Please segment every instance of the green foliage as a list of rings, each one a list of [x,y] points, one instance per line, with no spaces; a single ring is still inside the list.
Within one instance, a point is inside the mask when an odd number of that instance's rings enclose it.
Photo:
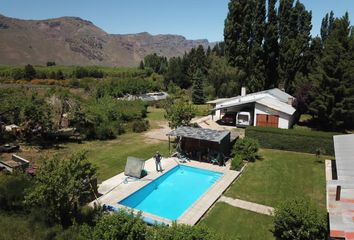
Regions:
[[[10,74],[11,77],[15,80],[17,80],[25,78],[25,73],[24,69],[16,68],[12,70]]]
[[[24,67],[24,77],[26,80],[30,80],[34,78],[35,78],[36,74],[36,71],[32,65],[28,64]]]
[[[50,132],[53,128],[53,123],[51,117],[51,109],[49,105],[44,98],[40,98],[36,95],[32,95],[29,102],[25,105],[23,110],[24,130],[24,136],[28,139],[39,138],[43,137]]]
[[[240,171],[243,166],[243,159],[242,155],[238,154],[236,154],[233,158],[231,162],[231,166],[230,169],[233,170]]]
[[[315,82],[315,89],[312,93],[313,100],[309,106],[309,110],[322,128],[337,130],[350,129],[354,127],[354,73],[353,69],[354,65],[354,39],[349,20],[348,14],[340,18],[333,19],[333,14],[331,14],[331,20],[324,18],[324,24],[327,29],[322,29],[323,36],[324,34],[322,55],[318,57],[318,66],[311,76]]]
[[[78,130],[80,132],[90,139],[101,139],[101,140],[114,138],[125,131],[123,124],[127,122],[138,121],[142,121],[142,118],[146,117],[147,105],[141,101],[129,101],[119,100],[106,96],[96,100],[92,100],[85,105],[83,109],[78,109],[75,111],[72,123]],[[144,124],[145,128],[148,125]]]
[[[309,202],[302,199],[292,199],[294,200],[289,200],[283,203],[280,207],[276,209],[274,219],[274,235],[276,239],[287,240],[318,240],[327,238],[327,219],[326,215],[321,213]]]
[[[101,70],[97,68],[91,67],[78,67],[73,71],[72,75],[75,77],[80,79],[81,78],[89,77],[98,78],[103,78],[104,76],[104,72]]]
[[[129,68],[121,67],[112,67],[90,66],[59,66],[57,65],[47,66],[36,65],[34,68],[36,73],[34,77],[41,79],[56,79],[55,75],[60,71],[62,72],[65,79],[71,78],[72,79],[78,79],[77,76],[79,76],[80,80],[84,80],[85,76],[95,78],[109,77],[124,78],[134,78],[138,77],[143,78],[148,76],[152,73],[149,73],[148,69]],[[0,65],[0,77],[7,79],[11,79],[16,80],[25,79],[25,74],[24,67],[12,66],[8,66]]]
[[[168,65],[167,58],[162,56],[158,56],[155,52],[154,54],[150,54],[144,57],[144,64],[145,68],[149,68],[153,70],[153,72],[161,74],[165,73],[167,69]]]
[[[93,189],[92,185],[96,179],[96,170],[85,160],[86,158],[85,153],[79,153],[71,156],[69,159],[61,160],[55,157],[44,162],[44,163],[36,174],[34,186],[30,189],[25,197],[25,202],[29,207],[40,208],[43,212],[44,216],[48,222],[55,223],[59,223],[64,226],[68,226],[78,213],[79,208],[89,200],[93,193]]]
[[[245,137],[241,139],[239,139],[237,140],[233,148],[233,154],[238,155],[240,155],[241,158],[248,161],[254,161],[259,158],[258,152],[259,148],[259,144],[257,140],[249,137]]]
[[[309,60],[311,56],[310,48],[311,34],[310,32],[312,27],[311,23],[312,13],[306,10],[304,5],[297,0],[294,6],[294,0],[281,0],[279,6],[279,74],[281,82],[287,92],[293,93],[295,89],[295,82],[298,77],[303,76],[307,76],[309,73]]]
[[[216,234],[208,228],[206,226],[202,225],[191,226],[180,224],[173,224],[170,227],[166,226],[154,226],[148,233],[147,240],[218,240],[223,238]]]
[[[0,174],[0,209],[7,210],[18,210],[22,209],[25,192],[25,190],[29,187],[31,183],[31,179],[27,176],[21,173],[11,174],[13,175],[7,174]]]
[[[176,128],[180,126],[188,126],[193,117],[195,117],[196,113],[196,109],[195,108],[188,97],[186,97],[183,91],[182,91],[174,95],[170,95],[167,99],[165,103],[165,107],[166,113],[165,117],[169,122],[169,126],[172,128]]]
[[[175,85],[183,89],[187,89],[187,88],[191,87],[194,82],[193,80],[198,70],[206,77],[208,71],[209,65],[209,60],[207,55],[204,50],[203,46],[200,45],[196,48],[192,48],[189,53],[185,53],[183,57],[174,57],[170,59],[167,72],[164,74],[165,78],[165,88],[171,85]]]
[[[239,85],[245,86],[252,92],[263,90],[265,78],[264,73],[265,69],[263,56],[264,56],[263,42],[265,31],[265,18],[266,14],[265,1],[257,1],[253,0],[249,1],[233,0],[228,3],[229,11],[225,23],[224,33],[225,49],[225,54],[230,65],[236,67],[240,72]]]
[[[269,89],[275,87],[277,87],[279,80],[278,72],[279,54],[278,30],[278,19],[276,7],[276,0],[268,0],[268,20],[266,24],[266,29],[264,39],[265,64],[266,79],[264,88]]]
[[[168,67],[167,71],[164,76],[165,76],[165,85],[166,87],[171,84],[175,84],[177,86],[181,88],[188,88],[191,84],[189,78],[188,80],[187,72],[186,59],[186,55],[183,59],[180,57],[173,57],[169,59]]]
[[[205,80],[205,78],[201,70],[199,69],[198,69],[193,78],[192,98],[193,103],[196,104],[204,104],[205,101],[203,88],[203,84]]]
[[[157,84],[152,80],[145,79],[141,78],[114,78],[106,80],[99,83],[96,88],[96,98],[99,98],[108,95],[115,98],[119,97],[123,97],[124,95],[129,94],[136,95],[145,93],[151,91],[159,90]]]
[[[46,64],[47,67],[54,66],[57,64],[53,61],[48,61]]]
[[[245,135],[258,140],[261,147],[266,148],[285,150],[301,152],[314,153],[316,152],[316,149],[320,148],[325,150],[326,154],[334,155],[333,140],[333,136],[341,133],[331,132],[312,131],[297,129],[281,129],[262,127],[247,127]]]
[[[35,91],[23,89],[2,89],[0,92],[0,113],[2,113],[1,118],[2,121],[9,124],[15,124],[23,126],[23,136],[27,139],[32,139],[44,137],[53,129],[53,125],[51,117],[51,109],[49,105],[45,100],[43,96],[37,94]]]
[[[133,132],[139,133],[148,130],[149,126],[149,122],[146,120],[134,120],[132,123],[132,128]]]
[[[135,217],[131,214],[127,214],[121,211],[111,214],[105,215],[101,218],[100,218],[93,231],[92,238],[90,239],[99,240],[124,239],[144,240],[146,237],[147,225],[142,221],[140,217]]]
[[[241,87],[239,84],[239,71],[233,67],[229,66],[226,59],[223,57],[219,57],[212,54],[209,58],[210,62],[210,66],[208,70],[207,82],[206,86],[207,90],[205,90],[207,99],[212,99],[216,97],[222,98],[227,97],[232,97],[236,95]]]

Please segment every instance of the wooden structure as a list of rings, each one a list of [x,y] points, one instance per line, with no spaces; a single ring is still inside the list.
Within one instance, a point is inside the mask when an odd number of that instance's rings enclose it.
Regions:
[[[182,152],[190,158],[202,161],[210,162],[211,158],[215,158],[216,154],[220,154],[224,156],[229,156],[231,148],[230,135],[230,131],[220,131],[208,129],[201,128],[187,127],[180,127],[167,134],[169,137],[169,146],[170,144],[170,137],[176,137],[177,141],[177,151]]]

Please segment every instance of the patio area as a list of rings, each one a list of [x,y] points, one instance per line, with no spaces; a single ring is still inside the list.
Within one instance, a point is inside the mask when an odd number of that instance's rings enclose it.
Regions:
[[[145,170],[147,171],[147,175],[140,179],[136,179],[130,178],[124,175],[124,172],[117,175],[101,183],[98,188],[98,192],[102,195],[98,199],[92,202],[91,205],[95,203],[101,205],[105,204],[120,209],[132,210],[136,213],[139,212],[117,203],[143,187],[151,182],[163,174],[165,174],[179,164],[194,167],[215,171],[223,173],[222,177],[209,188],[192,206],[187,209],[177,221],[177,223],[181,223],[191,225],[195,225],[207,211],[219,198],[222,194],[231,184],[241,172],[229,170],[229,162],[224,166],[213,165],[209,163],[195,161],[191,160],[184,163],[180,163],[178,158],[174,157],[162,158],[162,166],[164,170],[163,173],[156,172],[155,165],[155,160],[152,158],[145,162]],[[142,212],[142,216],[147,219],[171,225],[172,221],[155,215],[144,212]]]

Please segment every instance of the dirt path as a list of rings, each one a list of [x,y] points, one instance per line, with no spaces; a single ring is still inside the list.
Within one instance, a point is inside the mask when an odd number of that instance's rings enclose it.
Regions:
[[[160,141],[167,141],[168,139],[169,138],[165,135],[171,131],[171,130],[169,127],[167,122],[163,121],[162,121],[158,123],[158,124],[160,128],[154,129],[149,130],[148,132],[144,133],[145,141],[149,143],[157,143]]]

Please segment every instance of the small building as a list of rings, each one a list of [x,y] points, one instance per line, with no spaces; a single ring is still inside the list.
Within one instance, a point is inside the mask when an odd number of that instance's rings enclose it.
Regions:
[[[241,95],[236,97],[225,99],[218,99],[206,102],[212,106],[213,106],[212,113],[212,117],[214,121],[220,120],[227,112],[242,113],[246,113],[250,118],[248,121],[247,126],[266,126],[286,129],[291,128],[294,123],[295,119],[296,110],[293,106],[294,97],[277,88],[249,94],[246,94],[246,89],[242,87]],[[237,119],[235,120],[236,124],[237,126]],[[237,115],[235,115],[236,119]]]
[[[207,161],[207,157],[212,153],[221,153],[225,156],[229,156],[231,148],[230,135],[230,131],[219,131],[210,129],[190,127],[179,127],[166,135],[170,137],[176,137],[180,140],[178,142],[180,150],[187,154],[190,158],[201,161]]]
[[[354,134],[348,134],[346,135],[340,135],[334,136],[335,160],[326,160],[326,181],[327,203],[327,208],[329,220],[330,239],[339,239],[354,240]]]

